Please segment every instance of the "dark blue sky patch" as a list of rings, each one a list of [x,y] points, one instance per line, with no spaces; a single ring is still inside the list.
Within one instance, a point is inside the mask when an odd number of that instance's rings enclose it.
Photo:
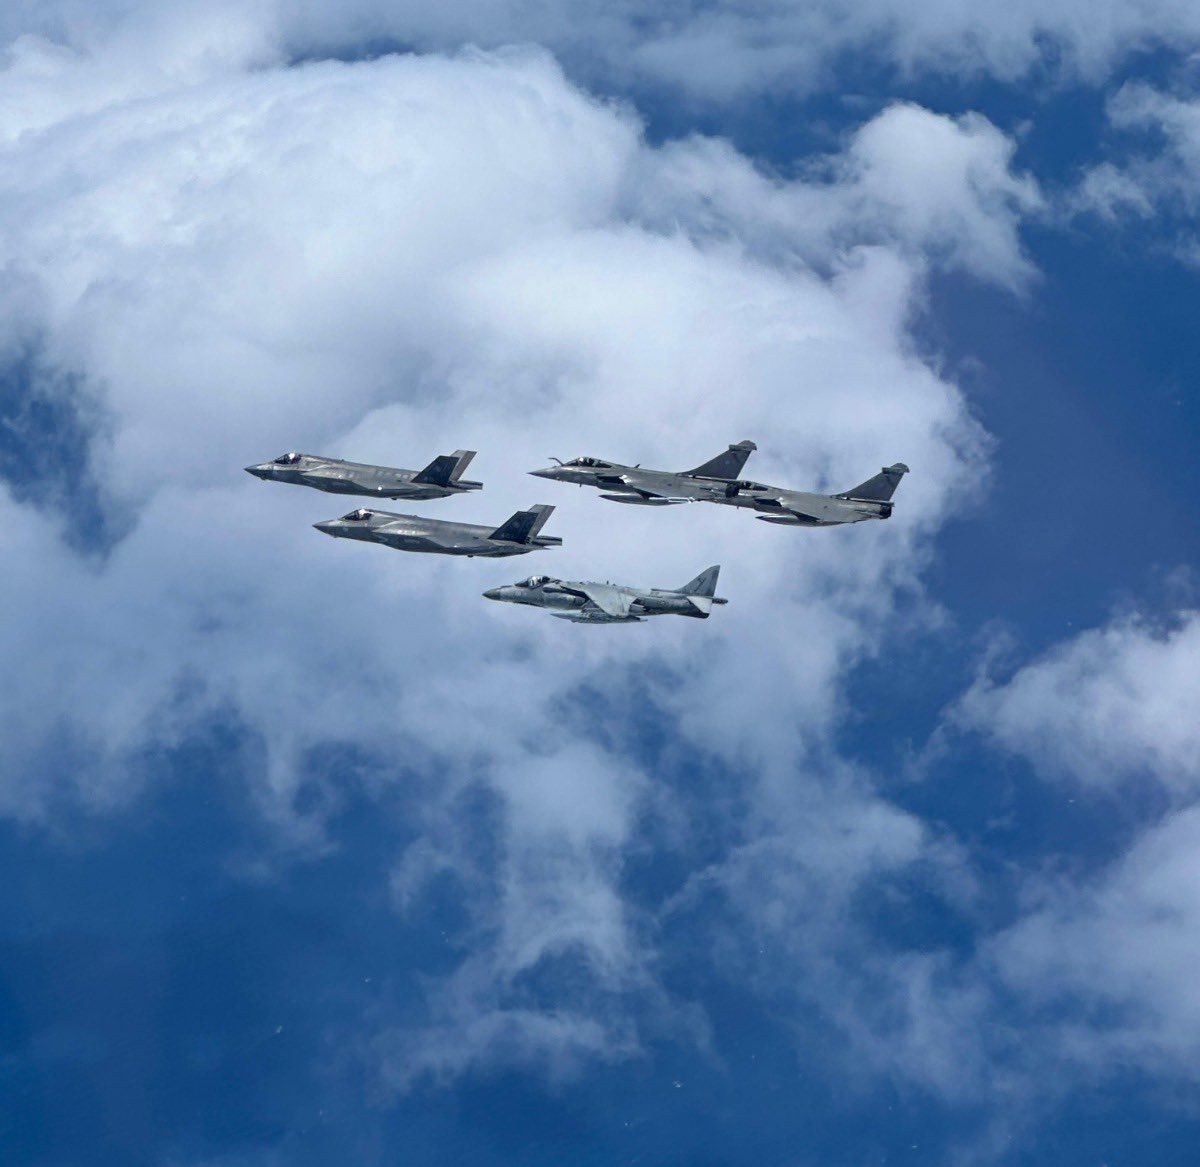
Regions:
[[[1119,598],[1144,592],[1158,574],[1200,560],[1200,521],[1192,504],[1196,434],[1200,432],[1200,343],[1191,312],[1200,288],[1196,274],[1154,256],[1134,258],[1058,236],[1039,238],[1035,258],[1046,276],[1034,302],[1027,306],[952,276],[936,284],[927,321],[936,321],[936,340],[954,363],[977,360],[983,371],[967,383],[972,405],[995,440],[992,487],[982,506],[940,533],[939,558],[927,582],[968,632],[992,620],[1015,626],[1031,651],[1103,621]]]
[[[50,374],[41,363],[39,346],[32,342],[9,354],[0,366],[0,477],[20,501],[29,501],[61,521],[63,536],[71,547],[81,551],[104,550],[119,537],[99,503],[98,489],[89,468],[89,446],[101,421],[75,376]]]

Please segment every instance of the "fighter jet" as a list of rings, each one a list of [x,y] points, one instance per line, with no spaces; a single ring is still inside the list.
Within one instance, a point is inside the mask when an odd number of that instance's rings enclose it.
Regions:
[[[482,483],[460,478],[475,455],[475,451],[457,450],[451,455],[439,456],[423,469],[416,471],[359,463],[294,452],[283,454],[269,462],[246,467],[247,472],[261,479],[305,485],[331,493],[372,496],[391,499],[428,500],[481,489]]]
[[[561,545],[561,538],[542,536],[538,533],[554,510],[553,506],[539,505],[516,513],[497,528],[359,508],[337,519],[313,524],[317,530],[334,537],[371,541],[401,550],[462,556],[505,557]]]
[[[726,604],[727,600],[714,595],[720,567],[712,565],[678,590],[662,589],[640,589],[616,584],[561,580],[546,576],[533,576],[516,584],[490,589],[482,594],[488,599],[552,609],[556,617],[575,622],[597,624],[641,622],[647,616],[672,614],[707,619],[714,604]]]
[[[893,506],[891,497],[908,467],[900,462],[885,468],[877,475],[850,490],[830,496],[790,490],[737,478],[756,446],[754,442],[744,441],[729,446],[726,452],[691,470],[675,473],[619,464],[592,457],[578,457],[541,470],[530,471],[535,476],[607,489],[600,497],[611,501],[637,505],[660,506],[699,501],[756,509],[763,521],[796,526],[824,526],[891,517]]]
[[[609,491],[600,496],[611,501],[641,505],[662,506],[695,501],[723,501],[730,496],[730,487],[741,472],[749,456],[757,447],[752,441],[743,441],[729,447],[726,452],[693,469],[676,473],[620,464],[593,457],[578,457],[565,462],[553,458],[556,465],[529,472],[536,477],[597,487]]]

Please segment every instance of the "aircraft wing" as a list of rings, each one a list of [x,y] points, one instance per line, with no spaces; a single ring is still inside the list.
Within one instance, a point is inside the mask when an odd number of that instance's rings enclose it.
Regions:
[[[606,584],[584,583],[565,586],[560,583],[564,590],[585,598],[605,615],[617,618],[625,618],[629,616],[635,597],[622,589]]]
[[[610,490],[618,490],[623,493],[604,493],[599,496],[607,500],[637,505],[671,505],[693,501],[691,492],[687,495],[670,494],[653,486],[653,479],[641,474],[598,474],[594,481],[597,486]]]

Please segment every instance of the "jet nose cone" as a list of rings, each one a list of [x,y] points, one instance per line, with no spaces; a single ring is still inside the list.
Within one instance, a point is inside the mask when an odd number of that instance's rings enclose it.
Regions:
[[[262,464],[249,466],[244,468],[246,472],[258,478],[263,479],[267,478],[268,474],[266,467]]]
[[[482,593],[483,597],[492,600],[498,600],[502,599],[502,588],[494,588],[486,590]]]
[[[337,536],[339,524],[336,520],[329,520],[313,524],[314,529],[328,535]]]
[[[549,467],[543,469],[533,470],[528,472],[530,475],[545,479],[554,480],[558,475],[558,467]]]

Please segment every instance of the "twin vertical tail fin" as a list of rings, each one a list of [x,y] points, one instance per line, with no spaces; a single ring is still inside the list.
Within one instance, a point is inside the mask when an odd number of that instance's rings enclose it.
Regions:
[[[703,477],[734,480],[739,477],[751,453],[757,448],[754,442],[746,440],[729,446],[728,450],[707,462],[691,470],[682,472],[686,475]]]
[[[526,510],[518,511],[491,533],[490,538],[497,540],[519,543],[528,543],[533,542],[555,508],[551,505],[536,505]],[[560,540],[544,537],[546,542],[560,543]]]
[[[835,496],[843,499],[886,502],[891,499],[903,476],[910,471],[904,463],[898,463],[883,468],[881,472],[858,486]]]
[[[475,455],[476,451],[466,450],[457,450],[451,455],[440,455],[414,476],[413,482],[441,486],[451,486],[456,485],[466,488],[479,488],[482,484],[459,479]]]

